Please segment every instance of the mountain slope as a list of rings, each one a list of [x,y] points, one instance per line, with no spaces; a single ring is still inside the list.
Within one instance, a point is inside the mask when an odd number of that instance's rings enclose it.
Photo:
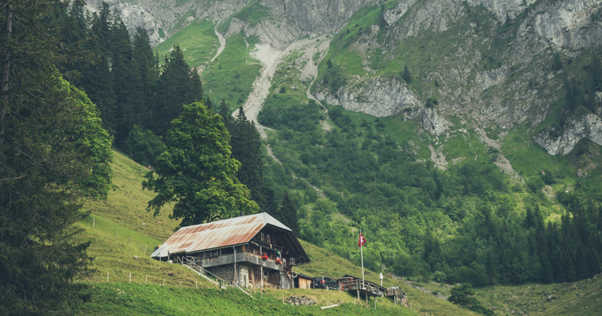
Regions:
[[[142,190],[141,183],[146,169],[115,151],[114,174],[114,187],[107,201],[88,201],[84,207],[93,210],[92,215],[80,221],[78,225],[85,230],[79,238],[92,241],[89,254],[94,257],[95,272],[90,278],[80,281],[87,285],[92,302],[85,305],[86,314],[104,315],[136,311],[141,314],[156,313],[175,315],[187,314],[196,310],[214,314],[232,313],[237,314],[247,313],[249,307],[256,314],[269,314],[290,311],[310,314],[318,311],[317,307],[300,307],[280,306],[282,295],[310,295],[321,305],[326,305],[329,301],[344,303],[344,307],[330,312],[337,315],[347,313],[413,315],[410,309],[403,307],[391,307],[387,299],[379,302],[376,311],[370,309],[373,303],[353,306],[355,296],[342,292],[315,290],[266,290],[263,300],[254,301],[235,290],[220,291],[181,265],[155,261],[150,258],[151,250],[170,236],[177,223],[168,217],[169,210],[155,217],[144,208],[153,193]],[[296,271],[316,275],[339,277],[345,274],[361,275],[360,268],[330,252],[302,241],[302,243],[313,263],[300,266]],[[406,288],[414,310],[436,315],[461,315],[470,313],[447,302],[411,288]],[[387,276],[384,281],[385,286],[401,286],[406,290],[405,283]],[[372,271],[366,271],[366,279],[378,283],[378,274]],[[254,297],[263,297],[260,293],[254,291]],[[107,272],[110,278],[107,284]],[[190,305],[190,309],[181,307]],[[199,286],[200,292],[194,289]]]

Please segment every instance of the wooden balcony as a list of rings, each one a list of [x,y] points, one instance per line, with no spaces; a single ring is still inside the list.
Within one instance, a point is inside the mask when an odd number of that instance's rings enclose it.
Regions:
[[[264,261],[260,256],[250,253],[244,252],[240,252],[236,254],[236,263],[250,263],[258,266],[262,266],[269,269],[283,271],[283,264],[276,264],[275,260],[268,259]],[[201,265],[203,268],[207,268],[224,265],[233,264],[234,262],[234,254],[225,254],[220,256],[205,258],[201,258]]]

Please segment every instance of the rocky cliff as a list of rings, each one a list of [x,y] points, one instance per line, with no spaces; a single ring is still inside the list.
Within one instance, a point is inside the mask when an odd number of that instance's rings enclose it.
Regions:
[[[550,69],[553,55],[558,54],[566,66],[573,62],[585,68],[586,54],[598,52],[602,38],[602,0],[387,0],[220,0],[107,0],[108,4],[119,11],[130,29],[140,26],[148,29],[155,44],[176,33],[194,20],[208,19],[217,23],[227,23],[226,37],[242,32],[247,36],[256,35],[260,41],[282,49],[295,40],[326,35],[335,36],[327,59],[339,62],[336,77],[322,62],[318,79],[312,89],[317,99],[346,109],[378,116],[402,115],[420,122],[425,130],[437,135],[453,127],[446,117],[458,117],[479,128],[509,129],[519,124],[526,124],[534,130],[555,110],[554,105],[562,95],[564,79],[579,76],[574,71]],[[566,154],[584,137],[602,145],[597,129],[600,120],[599,112],[569,120],[561,136],[549,129],[543,129],[535,137],[537,143],[551,154]],[[408,85],[400,76],[403,65],[410,65],[414,82]],[[259,7],[268,13],[259,20],[250,21],[245,14]],[[101,0],[88,0],[88,6],[92,11],[99,8]],[[426,103],[429,99],[437,100],[436,105]]]

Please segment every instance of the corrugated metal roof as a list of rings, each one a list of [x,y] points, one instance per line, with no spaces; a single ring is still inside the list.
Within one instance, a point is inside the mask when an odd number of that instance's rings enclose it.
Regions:
[[[292,233],[292,230],[265,212],[251,215],[232,218],[204,224],[182,227],[154,252],[150,257],[165,257],[169,254],[184,253],[191,253],[241,244],[249,242],[257,233],[267,225],[271,225]]]

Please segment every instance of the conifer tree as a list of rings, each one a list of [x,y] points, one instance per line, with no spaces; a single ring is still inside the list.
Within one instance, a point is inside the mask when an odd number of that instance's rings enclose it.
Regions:
[[[288,227],[296,234],[300,231],[298,221],[298,215],[297,210],[287,191],[285,191],[282,202],[279,212],[280,217],[279,220]]]
[[[155,106],[153,130],[159,136],[165,135],[170,126],[170,122],[179,116],[183,109],[183,105],[199,101],[202,101],[203,91],[198,73],[190,68],[184,59],[183,53],[179,45],[175,45],[169,56],[165,58],[165,63],[163,71],[160,77],[157,89],[157,102]]]
[[[231,123],[229,128],[231,135],[232,157],[241,163],[241,167],[237,174],[237,178],[250,189],[252,198],[263,209],[265,209],[265,201],[262,193],[263,187],[263,161],[261,153],[261,141],[260,136],[253,122],[247,120],[246,116],[242,107],[240,107],[237,117]]]
[[[224,99],[221,100],[220,106],[219,113],[225,125],[229,130],[230,127],[231,118],[229,112],[229,111]]]
[[[0,94],[0,224],[0,315],[67,314],[61,308],[79,300],[79,292],[70,284],[74,279],[86,276],[90,259],[85,252],[90,243],[72,239],[79,229],[72,225],[87,214],[81,213],[81,198],[88,195],[106,198],[110,185],[111,138],[101,125],[96,108],[85,95],[61,78],[55,66],[58,62],[57,48],[58,39],[48,31],[53,6],[43,0],[5,1],[0,14],[0,25],[6,25],[0,32],[0,50],[3,57],[9,56],[9,62],[3,64]]]
[[[110,42],[112,37],[110,27],[110,12],[108,4],[104,3],[99,13],[94,13],[90,30],[90,40],[88,44],[88,49],[96,56],[91,65],[85,68],[82,75],[81,86],[93,102],[98,106],[104,126],[114,135],[116,125],[115,123],[116,113],[114,82],[112,73],[110,69]]]
[[[123,145],[127,136],[133,125],[133,119],[135,103],[142,96],[137,92],[141,90],[139,86],[140,80],[139,70],[135,69],[132,60],[132,47],[129,34],[125,25],[117,12],[115,12],[111,28],[111,53],[112,75],[116,101],[114,118],[115,136],[115,141],[119,146]]]

